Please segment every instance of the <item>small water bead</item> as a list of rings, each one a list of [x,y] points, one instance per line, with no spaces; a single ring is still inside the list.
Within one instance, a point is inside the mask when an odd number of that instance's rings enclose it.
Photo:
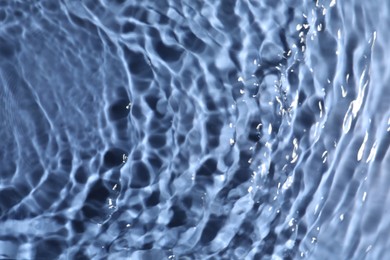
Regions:
[[[126,157],[126,153],[124,150],[117,148],[112,148],[110,149],[109,149],[105,152],[103,160],[105,165],[110,168],[122,165],[124,162],[124,154]]]

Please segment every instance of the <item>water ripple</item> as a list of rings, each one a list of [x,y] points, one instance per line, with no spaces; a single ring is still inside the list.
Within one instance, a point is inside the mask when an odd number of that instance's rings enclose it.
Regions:
[[[390,226],[386,219],[390,160],[390,91],[387,84],[390,73],[387,58],[389,3],[353,1],[236,1],[124,1],[46,1],[4,1],[0,3],[0,100],[2,104],[0,130],[2,141],[0,152],[0,259],[222,259],[386,259],[390,254],[386,240]]]

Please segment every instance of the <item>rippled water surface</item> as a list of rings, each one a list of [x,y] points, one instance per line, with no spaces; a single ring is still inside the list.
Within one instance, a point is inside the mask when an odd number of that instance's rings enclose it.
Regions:
[[[390,1],[206,0],[158,0],[140,1],[110,0],[61,0],[11,1],[1,0],[0,9],[0,259],[13,259],[361,259],[390,259],[390,85],[390,31]]]

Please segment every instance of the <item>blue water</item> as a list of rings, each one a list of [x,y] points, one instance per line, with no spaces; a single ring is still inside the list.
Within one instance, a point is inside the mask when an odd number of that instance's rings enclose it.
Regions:
[[[390,196],[390,73],[389,51],[390,1],[206,0],[158,0],[140,1],[110,0],[63,0],[9,1],[1,0],[0,8],[0,259],[7,259],[273,259],[390,259]]]

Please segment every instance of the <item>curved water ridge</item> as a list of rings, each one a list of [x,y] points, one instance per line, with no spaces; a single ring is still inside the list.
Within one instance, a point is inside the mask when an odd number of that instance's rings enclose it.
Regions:
[[[0,107],[2,144],[0,151],[0,257],[15,259],[346,259],[387,259],[390,255],[386,239],[390,226],[387,220],[390,159],[390,100],[388,52],[390,3],[375,1],[370,2],[234,0],[218,1],[83,1],[4,1],[0,3]]]

